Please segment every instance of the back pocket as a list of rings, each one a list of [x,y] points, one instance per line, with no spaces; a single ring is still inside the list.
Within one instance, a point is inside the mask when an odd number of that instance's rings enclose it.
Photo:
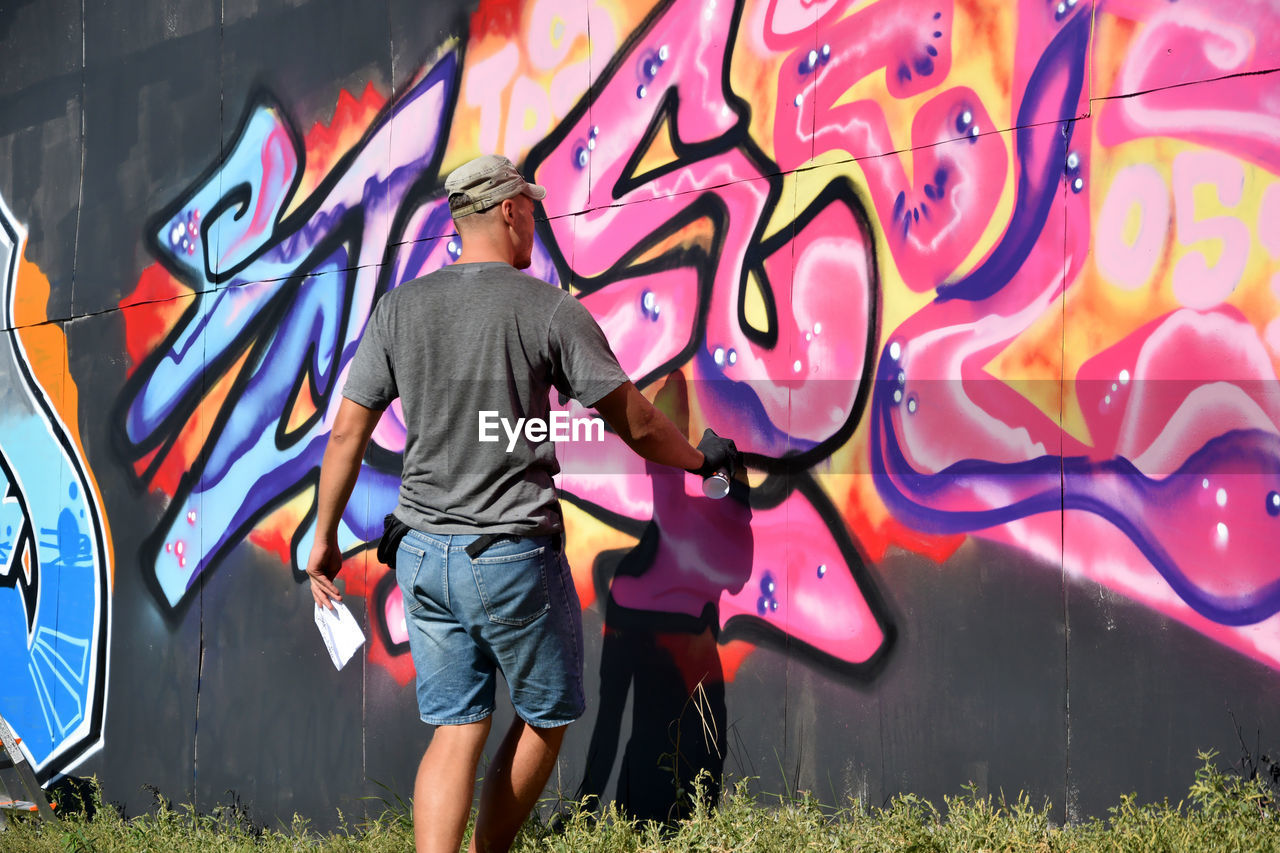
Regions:
[[[519,627],[532,623],[550,610],[546,570],[545,547],[537,547],[512,554],[476,557],[471,562],[480,597],[490,623]],[[528,543],[511,543],[526,548]]]
[[[415,612],[423,607],[418,598],[417,581],[425,556],[425,552],[411,543],[408,536],[401,540],[396,555],[396,567],[394,571],[406,608],[407,613]]]

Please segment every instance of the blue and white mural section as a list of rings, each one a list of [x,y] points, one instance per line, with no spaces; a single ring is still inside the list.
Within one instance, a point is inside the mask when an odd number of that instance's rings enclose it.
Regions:
[[[21,746],[42,779],[64,771],[101,744],[106,679],[106,655],[110,624],[110,567],[101,509],[86,464],[46,389],[42,387],[24,348],[16,312],[21,254],[27,234],[0,198],[0,278],[3,282],[4,339],[0,351],[0,713],[21,738]]]

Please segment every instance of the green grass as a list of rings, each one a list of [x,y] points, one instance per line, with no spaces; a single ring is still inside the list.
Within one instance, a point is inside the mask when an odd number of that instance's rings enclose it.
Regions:
[[[751,853],[755,851],[909,851],[935,853],[946,851],[1117,853],[1125,851],[1280,851],[1280,813],[1268,782],[1217,768],[1214,753],[1204,753],[1185,802],[1140,804],[1131,796],[1124,797],[1106,817],[1061,827],[1047,809],[1022,796],[1012,800],[979,795],[973,788],[947,799],[942,809],[915,795],[898,796],[882,808],[865,809],[854,804],[838,810],[821,804],[804,792],[764,804],[748,793],[745,781],[726,793],[719,807],[712,808],[695,792],[689,819],[675,826],[627,821],[610,806],[601,815],[580,808],[565,813],[554,829],[535,819],[525,825],[514,849],[523,852],[606,853],[657,851],[712,853]],[[71,814],[52,826],[24,818],[0,836],[0,848],[10,853],[45,851],[327,851],[403,851],[412,849],[412,830],[406,803],[393,794],[380,817],[352,825],[341,819],[337,833],[315,833],[302,817],[276,829],[257,826],[238,802],[203,815],[185,807],[175,808],[158,796],[155,812],[128,820],[101,802],[93,820]]]

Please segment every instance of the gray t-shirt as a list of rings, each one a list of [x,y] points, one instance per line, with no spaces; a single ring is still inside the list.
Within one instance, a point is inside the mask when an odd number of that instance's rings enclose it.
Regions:
[[[522,433],[509,453],[509,436],[497,419],[504,418],[514,427],[519,417],[549,420],[551,388],[589,407],[628,380],[599,326],[581,303],[565,291],[499,262],[452,265],[391,290],[378,301],[352,363],[342,395],[362,405],[380,411],[400,396],[407,432],[397,517],[414,528],[442,534],[503,533],[537,535],[561,531],[562,519],[552,479],[559,469],[552,440],[530,441]],[[495,441],[480,442],[481,412],[497,412],[485,417]]]

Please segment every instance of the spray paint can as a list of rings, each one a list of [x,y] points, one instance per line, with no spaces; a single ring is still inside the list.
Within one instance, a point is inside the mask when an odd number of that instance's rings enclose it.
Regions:
[[[716,499],[724,498],[728,494],[730,487],[730,480],[727,470],[722,468],[704,479],[702,484],[704,495],[709,498]]]

